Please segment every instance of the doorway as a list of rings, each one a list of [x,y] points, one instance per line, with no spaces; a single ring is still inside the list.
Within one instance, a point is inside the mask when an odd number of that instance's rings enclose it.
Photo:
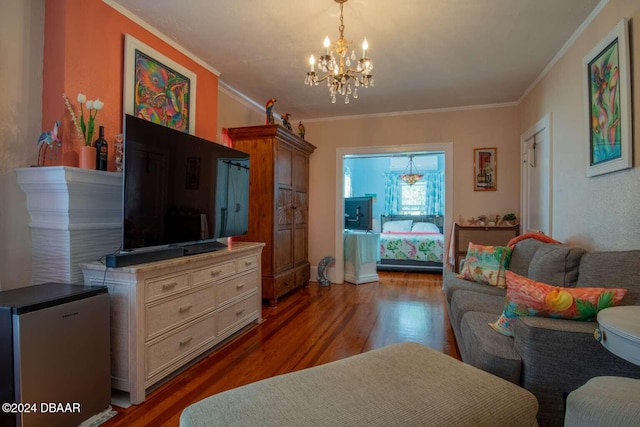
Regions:
[[[344,257],[343,238],[344,216],[344,160],[346,156],[360,156],[409,153],[438,152],[444,153],[445,194],[444,211],[444,226],[445,248],[448,248],[452,221],[453,203],[453,143],[434,143],[432,144],[421,144],[365,147],[353,147],[337,148],[336,153],[336,204],[335,220],[336,225],[335,244],[335,257],[334,272],[335,276],[334,281],[340,283],[344,282]]]
[[[551,154],[552,150],[550,130],[551,115],[547,115],[524,133],[521,137],[521,153],[522,157],[521,170],[521,233],[538,232],[551,236],[552,232],[552,167]]]

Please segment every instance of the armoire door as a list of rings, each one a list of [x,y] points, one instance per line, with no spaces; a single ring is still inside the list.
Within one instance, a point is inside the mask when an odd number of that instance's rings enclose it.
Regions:
[[[293,153],[293,184],[295,192],[294,194],[293,237],[293,264],[298,264],[304,262],[308,259],[308,240],[307,236],[308,232],[308,157],[304,154],[297,151]]]
[[[286,145],[279,143],[276,149],[276,192],[275,196],[276,208],[274,259],[275,274],[293,268],[293,255],[294,213],[293,160],[293,152]]]

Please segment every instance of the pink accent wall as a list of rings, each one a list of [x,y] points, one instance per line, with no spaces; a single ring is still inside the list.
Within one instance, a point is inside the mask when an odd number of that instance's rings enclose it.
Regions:
[[[62,120],[63,164],[69,166],[77,166],[77,152],[81,144],[74,131],[69,114],[65,109],[62,94],[66,94],[77,112],[78,105],[76,99],[79,92],[84,93],[88,99],[99,99],[105,103],[104,109],[99,112],[96,121],[96,138],[98,125],[105,126],[105,137],[109,143],[109,170],[115,170],[113,144],[115,134],[122,132],[123,104],[122,98],[123,86],[124,40],[125,34],[129,34],[195,73],[197,77],[196,110],[196,136],[216,141],[218,106],[218,79],[216,75],[100,0],[46,0],[45,29],[42,129],[48,128],[56,120]]]

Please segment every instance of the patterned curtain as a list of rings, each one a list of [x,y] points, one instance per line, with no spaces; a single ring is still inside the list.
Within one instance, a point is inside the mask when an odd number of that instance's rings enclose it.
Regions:
[[[426,215],[443,215],[444,207],[444,173],[440,172],[433,173],[426,173],[423,178],[426,182]]]
[[[400,173],[396,173],[386,172],[385,175],[385,189],[384,187],[385,194],[384,198],[385,204],[385,214],[394,215],[398,214],[399,208],[398,204],[399,200],[399,191],[400,191],[398,182]]]
[[[426,173],[422,179],[425,183],[426,192],[425,209],[426,215],[443,215],[444,209],[444,173],[440,172],[434,172],[432,173]],[[392,215],[400,214],[400,177],[401,173],[395,172],[387,172],[385,175],[385,213]]]

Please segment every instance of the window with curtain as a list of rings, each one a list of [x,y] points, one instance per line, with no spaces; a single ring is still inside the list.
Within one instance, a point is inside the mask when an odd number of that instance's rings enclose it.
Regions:
[[[391,172],[385,173],[385,212],[391,215],[443,215],[444,207],[444,173],[440,172],[426,173],[422,179],[411,186],[400,179],[401,173]]]

